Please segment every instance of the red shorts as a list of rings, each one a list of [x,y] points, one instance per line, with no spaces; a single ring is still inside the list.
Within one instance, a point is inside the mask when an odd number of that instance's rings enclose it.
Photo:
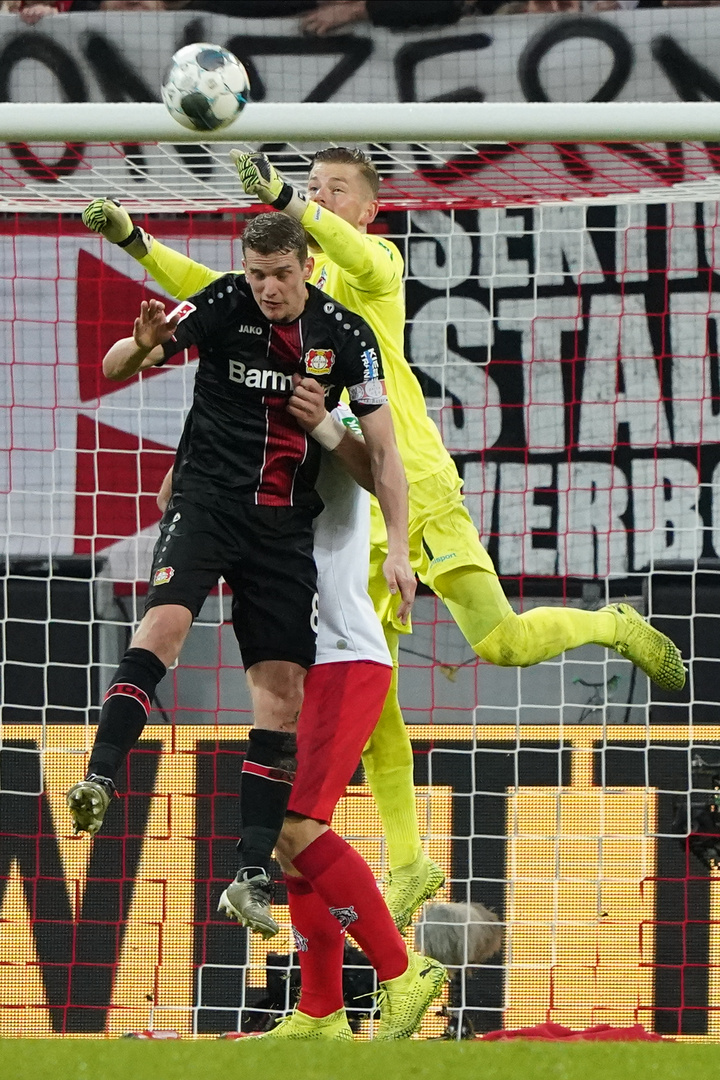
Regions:
[[[381,714],[391,681],[392,667],[372,661],[359,660],[341,663],[318,664],[309,669],[305,682],[303,703],[298,722],[298,735],[297,773],[287,808],[291,812],[329,824],[334,811],[359,763],[363,749]]]

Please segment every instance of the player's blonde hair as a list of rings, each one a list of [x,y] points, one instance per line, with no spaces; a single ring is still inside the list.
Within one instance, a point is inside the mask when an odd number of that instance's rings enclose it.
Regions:
[[[344,164],[351,164],[356,166],[370,188],[374,200],[379,194],[380,178],[377,168],[368,154],[356,147],[351,148],[339,146],[326,148],[315,153],[311,161],[311,172],[314,164],[328,162]]]

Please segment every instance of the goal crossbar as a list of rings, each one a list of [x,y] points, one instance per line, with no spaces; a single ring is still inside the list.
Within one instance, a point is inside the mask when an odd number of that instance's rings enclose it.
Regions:
[[[96,141],[182,142],[186,143],[321,140],[369,141],[449,141],[552,142],[681,141],[720,139],[720,102],[620,103],[467,103],[355,103],[251,103],[233,124],[216,132],[193,132],[178,125],[160,103],[0,103],[0,140],[9,142]]]

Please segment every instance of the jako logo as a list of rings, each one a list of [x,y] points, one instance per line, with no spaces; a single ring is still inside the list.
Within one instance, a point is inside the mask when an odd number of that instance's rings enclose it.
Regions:
[[[261,327],[245,324],[241,324],[239,328],[238,332],[252,334],[256,335],[261,336],[263,332]]]
[[[251,368],[247,369],[245,364],[237,360],[229,360],[229,379],[237,383],[246,385],[248,387],[265,390],[269,389],[279,393],[291,393],[293,388],[292,375],[266,369]]]

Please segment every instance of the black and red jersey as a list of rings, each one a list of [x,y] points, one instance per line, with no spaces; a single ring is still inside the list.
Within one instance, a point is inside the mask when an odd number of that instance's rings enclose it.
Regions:
[[[164,345],[165,359],[194,344],[198,347],[199,363],[194,386],[194,397],[177,452],[173,481],[174,489],[212,494],[213,490],[261,505],[309,505],[317,501],[314,490],[320,459],[320,446],[302,430],[285,408],[293,389],[292,375],[311,376],[325,386],[328,411],[336,406],[344,388],[349,392],[351,410],[359,417],[373,411],[386,402],[377,338],[363,320],[309,284],[304,312],[290,324],[271,323],[261,312],[243,275],[225,274],[180,306],[186,310],[172,340]]]

